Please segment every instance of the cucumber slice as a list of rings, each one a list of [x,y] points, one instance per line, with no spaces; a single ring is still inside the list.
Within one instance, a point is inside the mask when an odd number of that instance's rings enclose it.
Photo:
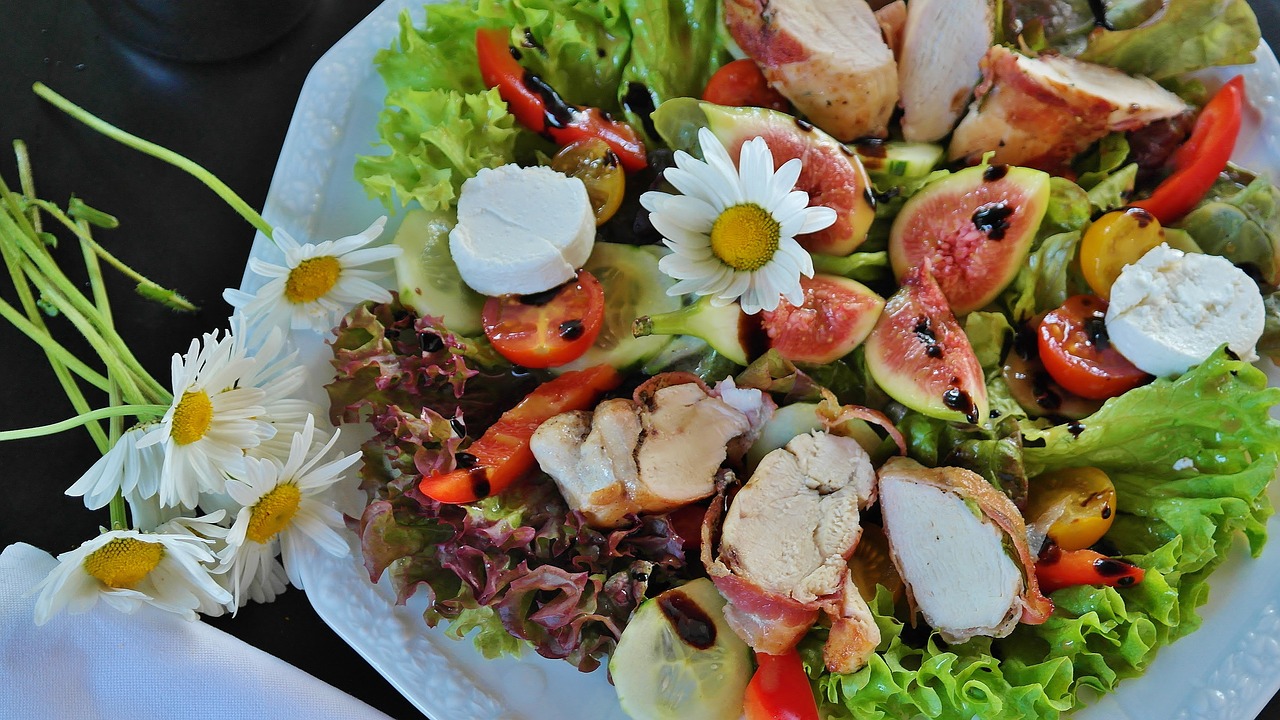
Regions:
[[[608,666],[623,710],[634,720],[669,720],[695,718],[699,720],[736,720],[742,715],[745,689],[754,671],[751,650],[731,629],[723,617],[724,601],[709,579],[700,578],[646,601],[634,613],[621,636]]]
[[[395,268],[401,303],[419,314],[442,317],[446,328],[462,335],[476,335],[482,333],[481,312],[486,298],[467,287],[461,278],[451,256],[448,236],[457,219],[452,212],[429,212],[418,208],[405,214],[393,242],[403,248],[402,254],[395,259]]]
[[[757,439],[749,449],[745,458],[745,467],[748,473],[752,473],[761,460],[770,452],[784,446],[796,436],[816,430],[822,430],[824,426],[817,414],[818,403],[794,403],[779,408],[763,426]],[[840,434],[851,437],[870,454],[874,456],[881,444],[880,438],[865,421],[850,418],[840,429]]]
[[[632,325],[637,316],[655,313],[665,313],[679,308],[681,300],[665,293],[674,282],[658,269],[658,260],[664,252],[656,247],[597,242],[584,267],[601,282],[605,297],[605,321],[595,344],[582,356],[570,363],[551,369],[556,373],[584,368],[604,363],[624,371],[639,365],[660,352],[669,343],[669,338],[661,337],[636,338],[632,336]]]
[[[741,309],[737,302],[718,307],[711,304],[710,296],[703,296],[692,304],[667,313],[642,316],[636,320],[633,331],[638,336],[673,335],[698,337],[726,358],[739,365],[746,366],[749,362],[749,352],[742,340],[741,323]]]
[[[942,146],[930,143],[889,141],[864,144],[854,144],[849,146],[857,155],[874,182],[893,184],[900,180],[923,177],[929,174],[942,160],[945,151]]]

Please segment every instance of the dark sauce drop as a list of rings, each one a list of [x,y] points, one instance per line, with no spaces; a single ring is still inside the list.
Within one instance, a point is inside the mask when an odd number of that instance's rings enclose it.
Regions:
[[[657,599],[659,607],[675,629],[678,636],[685,643],[697,649],[704,650],[710,648],[716,641],[716,627],[711,618],[690,598],[680,591],[670,591],[661,595]]]
[[[478,459],[473,454],[466,452],[459,452],[455,454],[455,464],[457,468],[464,469],[473,468],[476,464]]]
[[[440,336],[429,332],[419,333],[419,339],[422,350],[426,353],[433,353],[438,352],[444,348],[444,343]]]
[[[1144,228],[1151,224],[1155,219],[1148,211],[1142,208],[1132,207],[1125,210],[1125,213],[1134,219],[1139,228]]]
[[[957,388],[951,388],[944,392],[942,397],[944,405],[950,409],[960,412],[965,415],[966,419],[970,422],[975,424],[979,422],[978,412],[971,397],[968,393]]]
[[[1008,166],[1001,164],[987,166],[983,173],[983,180],[991,182],[997,181],[1005,177],[1008,172]]]
[[[461,437],[465,436],[466,432],[466,428],[461,418],[455,417],[450,420],[451,427],[456,436]]]
[[[584,325],[582,319],[571,319],[560,323],[558,330],[559,337],[564,340],[570,342],[574,341],[582,337],[585,331]]]
[[[1112,517],[1113,513],[1112,508],[1108,505],[1104,505],[1101,511],[1101,516],[1103,520],[1108,519]]]
[[[1235,352],[1228,346],[1224,348],[1224,352],[1230,360],[1235,361],[1239,361],[1240,359],[1239,355]]]
[[[627,89],[621,100],[623,107],[640,118],[645,132],[650,137],[655,138],[659,136],[651,117],[656,108],[650,90],[640,82],[633,81],[628,84]]]
[[[1034,373],[1031,386],[1033,397],[1038,405],[1048,411],[1054,411],[1061,407],[1063,398],[1051,387],[1052,379],[1045,371]]]
[[[811,123],[799,118],[794,118],[794,121],[797,127],[803,131],[806,132],[812,131],[814,127]]]
[[[864,198],[873,210],[878,206],[878,200],[875,191],[869,186],[864,192]]]
[[[883,140],[876,138],[866,138],[857,141],[854,145],[858,154],[871,158],[883,158],[887,157],[887,149]]]
[[[542,46],[536,39],[533,34],[531,28],[525,27],[523,31],[523,35],[522,46],[529,49],[536,49],[542,51],[545,56],[546,52]]]
[[[1133,571],[1134,566],[1128,563],[1110,558],[1100,558],[1093,563],[1094,570],[1102,577],[1119,577],[1128,575]]]
[[[1106,329],[1103,317],[1094,316],[1087,319],[1084,324],[1084,329],[1091,343],[1099,349],[1104,350],[1109,347],[1109,336]]]
[[[1078,421],[1073,421],[1067,424],[1066,429],[1070,432],[1073,437],[1078,437],[1085,429],[1085,425]]]
[[[1009,220],[1014,210],[1008,206],[1004,201],[981,205],[972,215],[972,223],[992,240],[1003,240],[1010,225]]]
[[[487,475],[487,469],[480,467],[473,467],[468,474],[472,487],[474,495],[478,498],[483,498],[489,496],[491,487]]]

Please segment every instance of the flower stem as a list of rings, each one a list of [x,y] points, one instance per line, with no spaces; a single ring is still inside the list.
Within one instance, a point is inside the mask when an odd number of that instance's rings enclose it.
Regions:
[[[111,530],[121,530],[128,529],[129,525],[126,513],[126,503],[121,493],[118,489],[110,502],[109,507],[111,526]]]
[[[232,190],[203,167],[179,154],[131,134],[104,121],[66,99],[42,83],[38,82],[32,86],[36,94],[94,130],[127,146],[168,163],[183,170],[202,182],[211,189],[247,221],[271,240],[273,229],[258,212],[254,210]]]
[[[162,417],[169,408],[169,405],[119,405],[92,410],[69,419],[46,425],[7,431],[0,431],[0,441],[15,440],[54,434],[78,427],[92,421],[119,416],[133,416],[141,418],[153,418]]]
[[[47,201],[36,200],[32,203],[44,210],[74,233],[83,245],[87,246],[96,256],[139,285],[139,294],[149,299],[157,299],[163,304],[173,309],[185,312],[196,312],[199,308],[177,292],[163,287],[142,275],[121,261],[95,241],[88,230],[87,223],[74,221],[56,205]]]
[[[25,144],[22,140],[14,139],[13,144],[18,167],[20,186],[24,195],[28,198],[35,198],[33,175],[29,154]],[[42,231],[38,208],[32,207],[29,211],[29,220],[37,235]]]

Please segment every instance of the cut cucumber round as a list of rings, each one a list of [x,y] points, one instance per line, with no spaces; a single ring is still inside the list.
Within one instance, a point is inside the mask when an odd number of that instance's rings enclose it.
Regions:
[[[402,304],[422,316],[428,315],[442,317],[446,328],[462,335],[476,335],[482,332],[481,313],[486,298],[467,287],[461,278],[451,256],[449,246],[449,233],[457,220],[452,212],[428,212],[418,208],[405,214],[393,241],[404,250],[395,260],[397,284]]]
[[[943,159],[944,150],[942,146],[931,143],[888,141],[850,145],[873,180],[890,186],[900,180],[924,177],[934,170]]]
[[[669,720],[695,718],[699,720],[736,720],[742,715],[745,689],[753,673],[751,649],[731,630],[723,616],[725,601],[708,579],[700,578],[644,602],[629,621],[610,660],[609,669],[623,710],[634,720]]]
[[[748,450],[745,460],[746,470],[751,473],[768,452],[784,447],[793,437],[825,428],[817,413],[818,403],[794,403],[779,408],[763,426],[757,439]],[[852,438],[870,454],[874,454],[880,446],[881,439],[867,423],[859,419],[849,419],[836,433]]]
[[[665,337],[634,338],[632,334],[632,325],[637,316],[669,312],[680,307],[681,298],[668,296],[665,290],[675,282],[658,269],[658,260],[663,251],[656,247],[597,242],[584,267],[601,282],[605,297],[605,315],[604,324],[594,345],[582,356],[570,363],[551,369],[555,373],[586,368],[599,364],[608,364],[620,370],[627,370],[643,363],[663,349],[670,340]]]

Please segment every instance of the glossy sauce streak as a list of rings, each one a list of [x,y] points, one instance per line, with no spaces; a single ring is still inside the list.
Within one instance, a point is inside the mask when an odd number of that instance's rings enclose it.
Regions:
[[[799,129],[805,132],[812,131],[814,127],[811,123],[799,118],[794,118],[794,122]]]
[[[1009,220],[1014,211],[1004,201],[981,205],[972,215],[972,223],[992,240],[1003,240],[1010,225]]]
[[[1090,342],[1100,350],[1105,350],[1110,346],[1109,337],[1105,325],[1105,321],[1103,317],[1094,316],[1087,319],[1084,324],[1084,328]]]
[[[1129,575],[1134,571],[1135,567],[1129,563],[1111,558],[1100,558],[1093,563],[1093,568],[1100,576],[1109,578]]]
[[[457,468],[464,469],[468,469],[474,467],[477,462],[477,458],[473,454],[466,452],[459,452],[455,454],[455,464]]]
[[[423,352],[428,353],[434,353],[443,349],[444,345],[443,340],[436,334],[428,332],[419,334],[419,339]]]
[[[764,354],[770,348],[770,339],[763,326],[763,319],[760,314],[748,315],[744,314],[740,315],[739,324],[739,341],[746,352],[748,360],[752,360]]]
[[[676,590],[662,594],[657,599],[660,608],[674,628],[679,638],[687,644],[697,649],[704,650],[713,646],[716,640],[716,628],[713,621],[695,602],[682,592]]]
[[[541,292],[524,295],[519,296],[519,303],[530,306],[543,306],[549,303],[556,297],[562,286],[557,287]]]
[[[527,89],[539,96],[544,106],[544,118],[548,127],[561,128],[571,125],[577,114],[578,110],[564,101],[555,90],[538,76],[526,70],[523,76],[523,81]]]
[[[883,140],[872,138],[858,140],[854,145],[858,154],[870,158],[883,158],[887,157],[887,150]]]
[[[1066,429],[1070,432],[1073,437],[1078,437],[1085,429],[1085,425],[1078,421],[1073,421],[1067,424]]]

